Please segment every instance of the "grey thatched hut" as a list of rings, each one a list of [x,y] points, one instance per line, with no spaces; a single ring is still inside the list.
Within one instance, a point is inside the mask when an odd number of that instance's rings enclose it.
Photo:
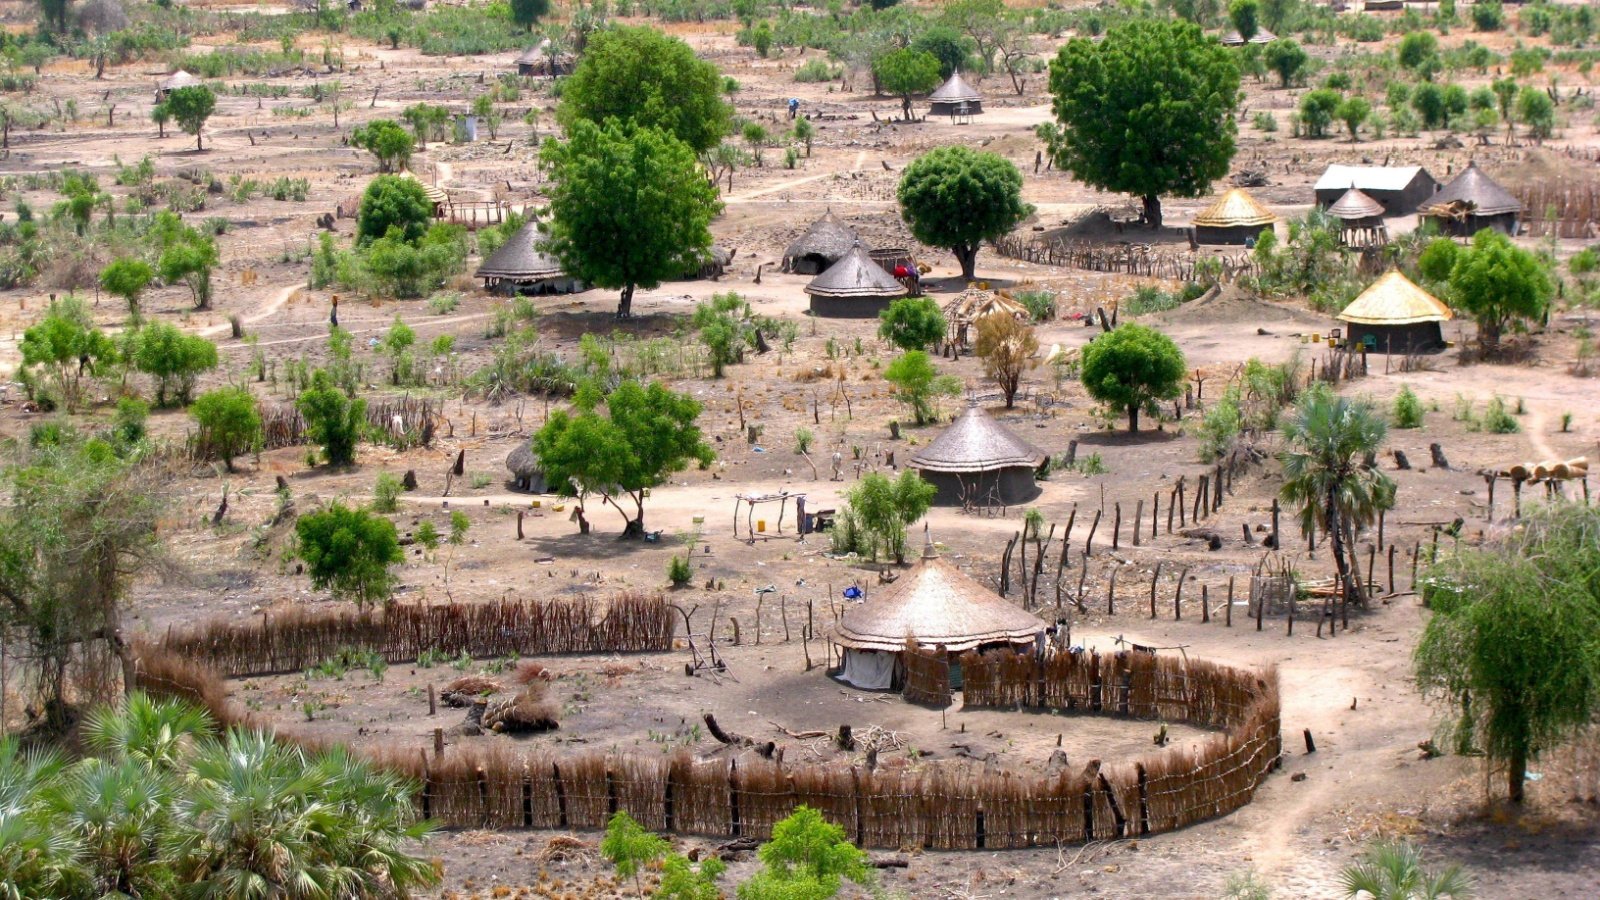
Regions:
[[[965,81],[957,69],[945,82],[930,95],[930,115],[974,115],[982,113],[982,95]]]
[[[585,289],[584,283],[566,275],[559,261],[541,249],[537,223],[529,222],[486,259],[478,268],[475,276],[484,279],[485,289],[506,293],[541,294],[575,293]]]
[[[785,272],[814,275],[822,272],[845,256],[859,240],[855,231],[835,216],[829,208],[824,215],[810,226],[805,233],[790,244],[784,252],[782,268]]]
[[[1325,211],[1328,215],[1340,221],[1342,243],[1353,248],[1384,245],[1389,241],[1384,217],[1385,210],[1383,205],[1357,188],[1351,187]]]
[[[814,315],[835,317],[872,318],[891,305],[894,300],[908,294],[907,287],[872,259],[857,240],[842,258],[806,285],[805,292],[811,297],[810,310]]]
[[[1436,222],[1445,234],[1470,236],[1485,228],[1491,228],[1507,235],[1516,235],[1523,203],[1490,177],[1472,161],[1463,172],[1437,192],[1420,210],[1421,215]]]
[[[910,458],[909,466],[937,488],[935,503],[939,505],[984,506],[1015,505],[1031,499],[1039,493],[1034,477],[1046,458],[1046,454],[1000,425],[982,408],[975,404],[925,448]]]
[[[903,684],[905,670],[901,656],[909,639],[925,648],[945,650],[949,655],[953,684],[959,677],[955,656],[966,651],[999,648],[1019,649],[1034,644],[1048,627],[1044,621],[1002,598],[935,553],[930,541],[917,568],[862,604],[848,609],[833,628],[829,639],[842,648],[841,665],[832,674],[851,686],[871,690],[890,690]]]
[[[180,88],[198,86],[204,84],[201,79],[183,70],[180,69],[159,80],[157,84],[156,97],[157,102],[163,101],[169,92]]]
[[[529,442],[523,442],[510,452],[506,460],[506,467],[511,472],[515,489],[538,493],[546,493],[549,489],[545,476],[538,459],[533,452]]]
[[[568,54],[560,52],[552,52],[551,42],[547,39],[539,44],[524,51],[515,61],[518,75],[525,77],[557,77],[571,73],[573,66],[572,57]]]

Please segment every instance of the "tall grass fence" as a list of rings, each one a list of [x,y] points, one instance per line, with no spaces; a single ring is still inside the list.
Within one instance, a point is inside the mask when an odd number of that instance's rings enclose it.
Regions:
[[[1527,183],[1516,186],[1511,191],[1523,205],[1522,221],[1528,236],[1589,239],[1600,236],[1600,180],[1586,181],[1562,179]]]
[[[962,657],[970,705],[1036,705],[1050,710],[1159,718],[1224,729],[1188,747],[1171,748],[1107,765],[1096,759],[1075,772],[997,771],[951,762],[873,768],[841,762],[790,766],[752,754],[701,760],[685,749],[671,755],[596,751],[560,755],[491,741],[458,746],[437,757],[423,749],[388,746],[369,752],[373,762],[419,781],[418,812],[448,827],[600,829],[616,811],[626,811],[650,830],[722,837],[769,838],[774,824],[802,804],[815,807],[863,847],[963,850],[1045,847],[1169,831],[1241,808],[1277,763],[1281,752],[1277,671],[1257,671],[1141,654],[1033,657],[1005,654]],[[221,671],[192,650],[216,646],[192,641],[186,645],[147,642],[137,646],[141,688],[154,693],[181,696],[205,706],[223,724],[272,729],[280,738],[316,747],[321,744],[230,702]],[[286,667],[288,657],[268,656],[263,668]],[[261,659],[209,650],[213,659]]]

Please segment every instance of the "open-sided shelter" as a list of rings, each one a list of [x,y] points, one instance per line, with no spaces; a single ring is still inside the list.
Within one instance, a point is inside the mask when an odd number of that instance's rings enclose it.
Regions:
[[[480,265],[474,277],[484,279],[485,289],[510,294],[554,294],[579,292],[585,289],[585,285],[564,272],[559,261],[541,248],[541,236],[536,223],[529,221]]]
[[[1253,242],[1264,231],[1271,230],[1278,219],[1243,188],[1235,188],[1229,190],[1207,209],[1195,216],[1193,220],[1196,242],[1203,244],[1244,244]]]
[[[908,288],[872,259],[857,240],[844,256],[806,285],[805,292],[811,297],[810,309],[814,315],[834,317],[872,318],[891,305],[894,300],[908,294]]]
[[[982,95],[963,79],[960,72],[956,69],[950,77],[930,95],[930,115],[954,116],[959,115],[976,115],[982,113]]]
[[[1348,326],[1347,338],[1351,343],[1364,345],[1369,351],[1402,354],[1436,349],[1444,346],[1442,323],[1455,317],[1448,306],[1411,281],[1396,269],[1392,269],[1365,290],[1336,317]]]
[[[975,338],[973,326],[979,319],[992,314],[1012,315],[1025,323],[1032,316],[1023,304],[998,292],[971,285],[943,306],[950,341],[964,347],[970,345]]]
[[[1243,46],[1247,43],[1259,45],[1265,45],[1277,39],[1275,33],[1263,28],[1257,30],[1255,34],[1247,41],[1238,30],[1231,30],[1222,36],[1220,40],[1223,45],[1233,47]]]
[[[868,597],[863,604],[848,609],[832,629],[831,640],[842,648],[842,665],[836,674],[845,683],[867,690],[890,690],[904,682],[903,656],[908,639],[913,639],[924,649],[943,650],[954,664],[955,655],[971,650],[1024,647],[1034,643],[1047,627],[1045,622],[1002,598],[936,554],[930,541],[919,565],[892,585]]]
[[[1046,458],[1046,454],[1004,427],[980,406],[974,404],[928,445],[910,458],[909,466],[937,489],[935,504],[987,506],[1016,505],[1038,496],[1035,474]]]
[[[1340,222],[1342,242],[1348,246],[1357,247],[1372,245],[1380,246],[1387,243],[1387,229],[1383,218],[1385,210],[1382,204],[1353,186],[1326,210],[1327,214]]]
[[[1409,215],[1434,196],[1438,186],[1437,181],[1421,166],[1388,167],[1382,166],[1354,166],[1334,164],[1329,166],[1315,184],[1314,189],[1317,204],[1325,209],[1335,203],[1351,188],[1358,189],[1382,205],[1387,216]]]
[[[784,253],[782,264],[783,271],[799,274],[819,274],[844,257],[860,241],[856,232],[834,215],[829,209],[800,236],[787,247]]]
[[[1518,231],[1518,221],[1524,205],[1508,191],[1489,176],[1472,161],[1465,169],[1422,206],[1420,212],[1424,217],[1437,223],[1443,233],[1454,235],[1469,236],[1485,228],[1490,228],[1512,236]]]

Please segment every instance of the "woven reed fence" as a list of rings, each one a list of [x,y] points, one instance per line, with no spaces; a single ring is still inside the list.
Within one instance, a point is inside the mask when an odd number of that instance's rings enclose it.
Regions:
[[[906,671],[901,697],[908,702],[938,707],[948,706],[951,701],[951,687],[949,658],[947,653],[936,648],[922,649],[914,639],[908,639],[905,652],[902,656]]]
[[[401,450],[431,446],[441,413],[437,402],[429,398],[402,396],[369,401],[366,412],[367,423],[372,439]],[[258,406],[263,425],[261,450],[270,450],[310,443],[304,419],[294,406]],[[195,461],[220,458],[211,438],[203,428],[189,433],[186,444],[189,457]]]
[[[1600,181],[1573,181],[1562,179],[1554,181],[1543,181],[1520,184],[1512,192],[1523,205],[1522,221],[1529,235],[1537,237],[1592,238],[1600,234]]]
[[[626,592],[604,599],[586,597],[553,601],[507,599],[488,603],[436,604],[395,604],[385,609],[290,610],[240,623],[218,621],[168,630],[162,649],[209,665],[229,677],[269,675],[303,671],[347,649],[376,652],[391,664],[412,661],[425,651],[478,658],[584,653],[665,651],[671,649],[677,613],[661,595]]]
[[[1202,260],[1217,260],[1221,269],[1210,274],[1225,282],[1259,274],[1259,266],[1249,253],[1226,255],[1198,254],[1186,251],[1159,250],[1139,245],[1110,245],[1052,240],[1039,240],[1010,234],[993,242],[994,249],[1003,256],[1038,264],[1101,272],[1186,281],[1196,281],[1196,264]]]
[[[962,661],[974,697],[991,700],[1034,699],[1063,710],[1121,707],[1130,715],[1157,716],[1227,728],[1191,748],[1171,749],[1107,767],[1095,760],[1078,773],[995,772],[953,763],[871,770],[841,763],[791,766],[753,756],[699,760],[685,750],[671,756],[598,752],[558,756],[490,742],[454,747],[442,757],[390,747],[373,752],[373,762],[420,781],[419,813],[448,827],[600,829],[615,811],[626,811],[651,830],[728,837],[769,838],[773,825],[800,804],[812,806],[845,829],[859,846],[884,848],[991,849],[1037,847],[1163,832],[1235,810],[1246,803],[1281,755],[1277,674],[1135,654],[1035,660],[1008,653],[981,658],[969,653]],[[273,729],[265,720],[229,701],[217,670],[166,645],[137,644],[141,689],[203,703],[222,724]],[[278,739],[318,745],[279,725]]]

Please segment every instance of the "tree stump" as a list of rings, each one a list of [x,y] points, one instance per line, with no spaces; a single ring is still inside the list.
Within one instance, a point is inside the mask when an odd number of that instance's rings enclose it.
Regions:
[[[1439,443],[1432,443],[1430,446],[1430,452],[1432,459],[1433,467],[1449,470],[1451,467]]]
[[[1394,449],[1392,453],[1396,466],[1398,470],[1410,470],[1411,466],[1405,453],[1398,449]]]
[[[404,490],[408,492],[415,491],[418,486],[417,478],[414,470],[407,470],[404,475],[402,481],[402,486]]]

